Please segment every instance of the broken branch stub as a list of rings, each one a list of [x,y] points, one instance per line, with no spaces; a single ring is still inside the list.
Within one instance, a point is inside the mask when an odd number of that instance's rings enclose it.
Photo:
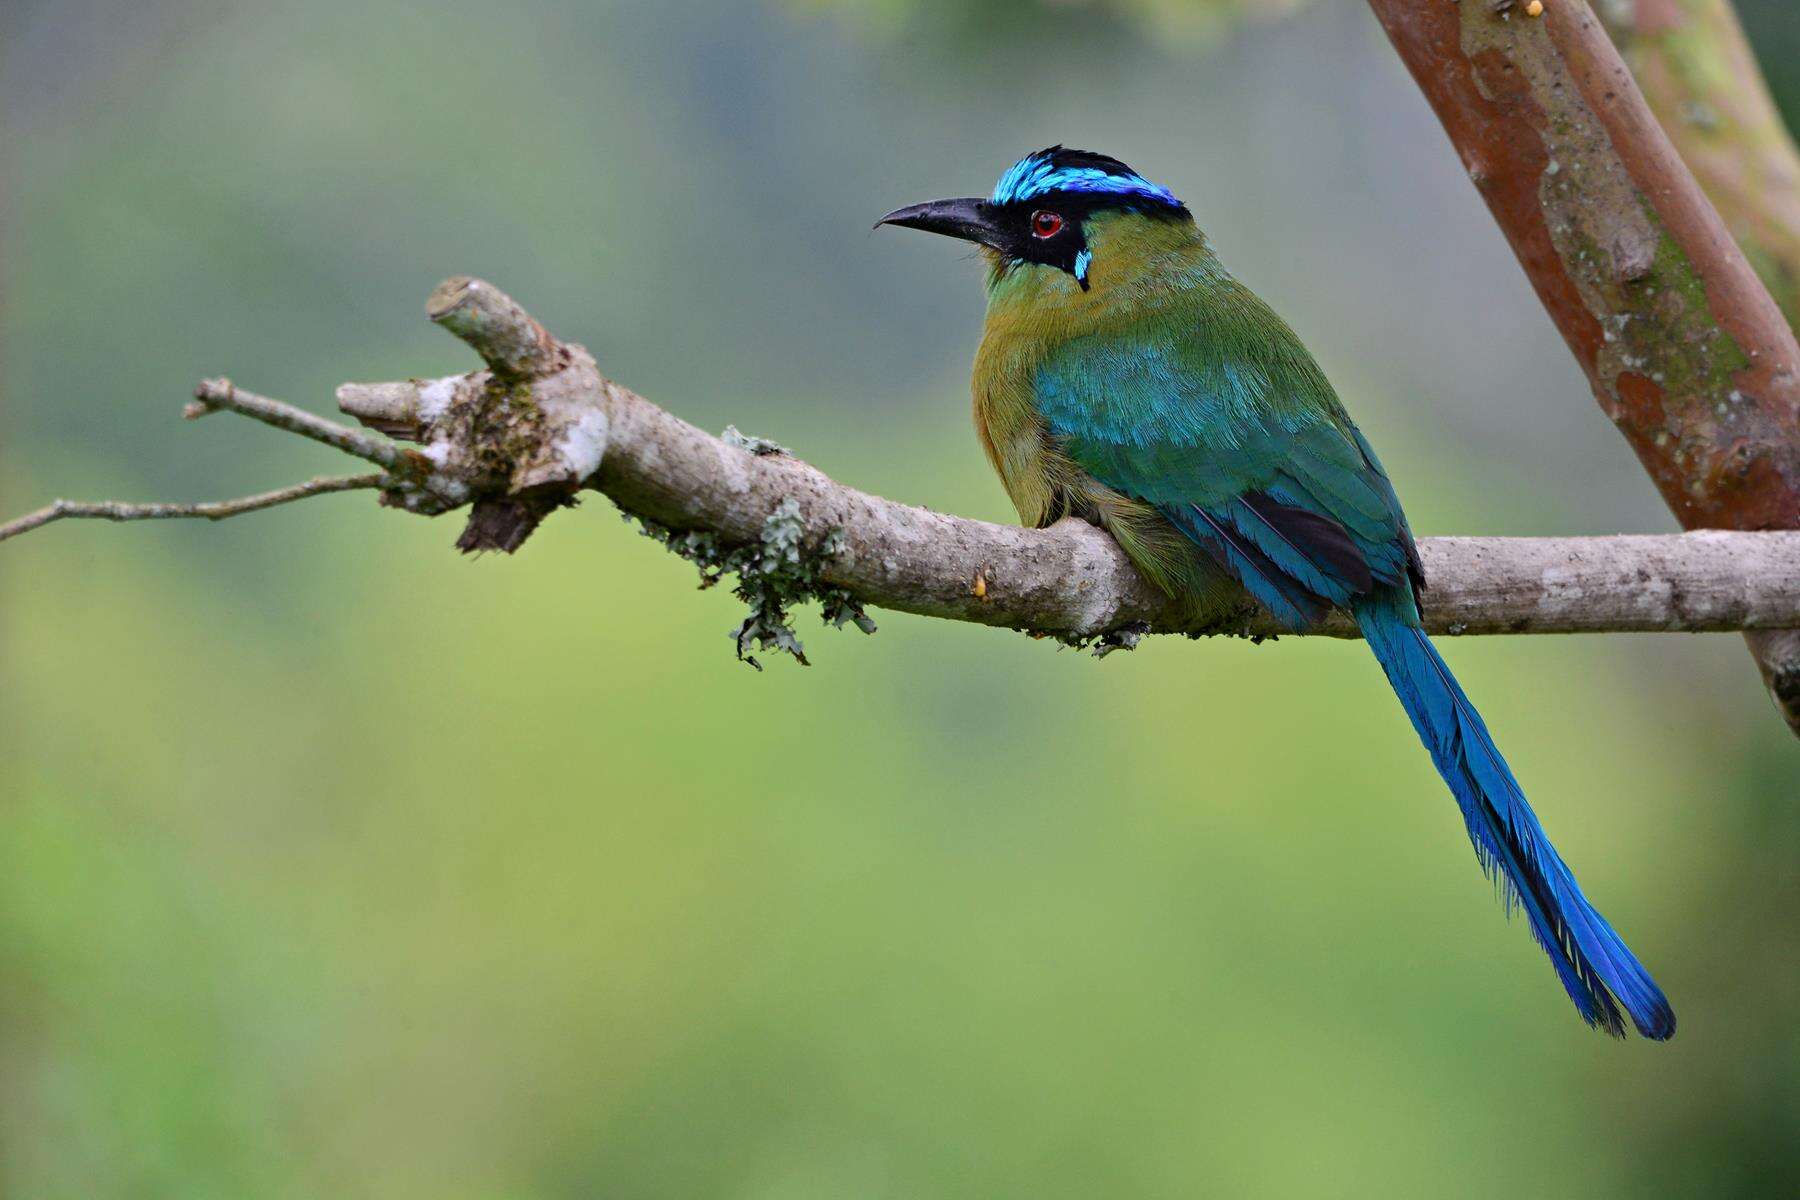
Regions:
[[[384,503],[432,516],[469,502],[470,518],[456,546],[466,552],[518,549],[547,514],[565,505],[601,465],[609,433],[606,386],[591,355],[581,346],[557,340],[505,293],[482,281],[457,276],[438,286],[427,303],[428,316],[473,348],[488,364],[487,369],[438,379],[344,385],[336,392],[340,409],[372,429],[421,443],[432,470],[424,484],[387,491]]]
[[[426,309],[429,318],[472,347],[501,378],[532,378],[548,374],[556,369],[562,348],[559,342],[506,293],[483,281],[460,275],[441,282],[428,299]]]

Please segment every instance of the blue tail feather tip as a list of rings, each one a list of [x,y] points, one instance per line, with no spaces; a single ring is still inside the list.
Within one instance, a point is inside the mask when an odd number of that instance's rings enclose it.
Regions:
[[[1501,883],[1507,899],[1526,912],[1532,931],[1584,1020],[1611,1035],[1624,1036],[1626,1016],[1643,1037],[1664,1041],[1673,1035],[1677,1021],[1666,998],[1647,971],[1586,897],[1551,843],[1478,714],[1400,596],[1376,596],[1358,603],[1355,610],[1357,621],[1437,767],[1458,802],[1482,866]]]

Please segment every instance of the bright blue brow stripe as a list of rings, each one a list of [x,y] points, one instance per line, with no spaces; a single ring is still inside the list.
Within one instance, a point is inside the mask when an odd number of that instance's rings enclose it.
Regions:
[[[1057,167],[1049,160],[1030,155],[1010,168],[996,186],[992,198],[995,204],[1015,203],[1056,191],[1139,196],[1172,206],[1179,206],[1180,202],[1170,191],[1137,175],[1117,175],[1092,167]]]

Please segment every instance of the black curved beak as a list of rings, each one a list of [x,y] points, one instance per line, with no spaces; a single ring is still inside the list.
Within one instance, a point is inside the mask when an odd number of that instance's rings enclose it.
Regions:
[[[993,207],[989,201],[979,198],[958,198],[932,201],[894,210],[879,220],[873,228],[890,225],[914,228],[987,245],[996,245],[1000,232],[994,221]]]

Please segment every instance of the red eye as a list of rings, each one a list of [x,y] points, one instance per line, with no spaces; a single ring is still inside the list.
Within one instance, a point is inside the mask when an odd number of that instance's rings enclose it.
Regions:
[[[1031,225],[1034,236],[1041,239],[1052,237],[1063,228],[1064,220],[1059,214],[1049,210],[1037,210],[1031,214]]]

